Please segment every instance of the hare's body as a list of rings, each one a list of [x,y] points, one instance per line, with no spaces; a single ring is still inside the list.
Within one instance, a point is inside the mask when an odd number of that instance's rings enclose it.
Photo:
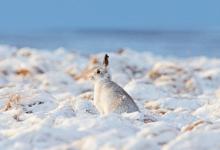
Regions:
[[[94,103],[96,107],[100,113],[105,115],[111,113],[111,112],[120,113],[126,112],[128,113],[132,112],[139,111],[138,107],[137,106],[131,97],[118,85],[114,82],[109,80],[101,80],[95,82],[94,97]]]
[[[112,81],[107,69],[108,63],[108,56],[106,55],[104,59],[103,66],[99,66],[94,69],[95,70],[92,76],[92,80],[94,81],[94,104],[99,112],[104,115],[106,115],[113,112],[116,113],[122,113],[126,112],[128,113],[132,112],[139,111],[138,107],[137,106],[133,100],[124,89],[114,82]]]

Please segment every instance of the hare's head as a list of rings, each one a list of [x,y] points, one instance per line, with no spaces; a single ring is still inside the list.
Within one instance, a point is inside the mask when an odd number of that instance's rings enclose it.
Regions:
[[[95,67],[93,70],[93,71],[91,75],[91,79],[95,81],[100,80],[110,80],[110,73],[109,75],[108,70],[109,61],[108,58],[110,57],[106,54],[104,57],[103,64]]]

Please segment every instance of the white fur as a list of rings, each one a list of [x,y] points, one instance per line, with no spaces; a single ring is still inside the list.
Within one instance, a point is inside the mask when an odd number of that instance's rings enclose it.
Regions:
[[[122,113],[126,112],[128,113],[132,112],[139,111],[138,107],[137,106],[133,100],[124,89],[117,84],[115,82],[111,81],[110,74],[109,74],[107,69],[107,65],[103,65],[95,68],[93,73],[92,78],[94,82],[94,104],[97,109],[102,115],[106,115],[113,112],[118,113]]]

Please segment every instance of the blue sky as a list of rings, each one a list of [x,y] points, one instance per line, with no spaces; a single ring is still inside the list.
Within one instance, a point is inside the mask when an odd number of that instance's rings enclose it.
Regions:
[[[86,28],[105,29],[124,29],[147,30],[151,29],[158,30],[195,30],[193,29],[209,30],[220,29],[220,0],[143,0],[0,0],[0,33],[5,33],[24,32],[45,30],[58,29],[82,29]]]

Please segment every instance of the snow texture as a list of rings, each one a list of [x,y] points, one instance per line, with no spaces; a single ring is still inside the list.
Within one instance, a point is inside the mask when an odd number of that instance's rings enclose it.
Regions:
[[[50,150],[75,149],[90,150],[103,149],[141,150],[145,149],[152,150],[179,150],[192,149],[205,150],[207,149],[220,150],[220,59],[202,57],[186,58],[165,57],[157,56],[144,52],[138,52],[127,49],[116,52],[107,53],[110,57],[110,71],[112,75],[112,79],[121,86],[133,97],[141,112],[118,114],[111,114],[107,116],[103,116],[99,114],[93,104],[93,86],[88,77],[91,71],[91,68],[101,62],[105,52],[101,53],[89,55],[83,55],[71,52],[61,48],[53,51],[48,51],[29,48],[17,48],[9,46],[0,46],[0,149],[9,150],[28,150],[32,149],[37,150],[45,149]]]

